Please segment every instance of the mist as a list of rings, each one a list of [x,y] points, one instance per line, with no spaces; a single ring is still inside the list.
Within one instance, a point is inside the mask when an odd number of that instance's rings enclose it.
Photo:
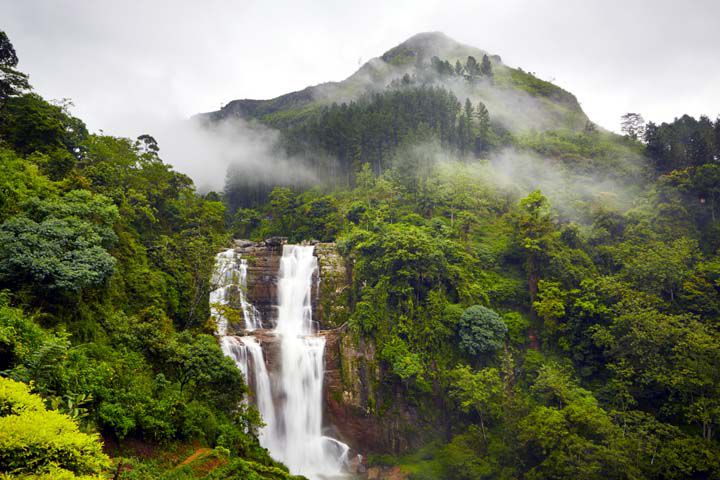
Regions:
[[[396,153],[393,168],[398,168],[420,178],[434,179],[441,182],[451,181],[452,177],[458,174],[481,186],[488,187],[496,198],[507,198],[514,202],[539,189],[548,199],[561,220],[589,224],[596,208],[612,211],[623,212],[633,208],[643,201],[642,193],[646,187],[644,178],[646,160],[638,155],[628,154],[620,160],[626,168],[622,173],[610,168],[599,167],[583,169],[564,164],[562,160],[541,155],[531,151],[508,147],[491,153],[485,158],[479,159],[460,155],[445,148],[435,141],[410,146]]]
[[[624,178],[620,178],[611,172],[594,170],[580,173],[578,169],[571,170],[556,159],[544,157],[531,152],[518,150],[514,148],[506,148],[490,156],[487,173],[485,178],[498,187],[506,190],[513,191],[522,196],[539,189],[550,201],[554,208],[561,216],[578,221],[584,220],[589,206],[602,204],[603,208],[611,210],[624,211],[633,207],[642,188],[639,180],[645,162],[638,156],[628,156],[625,160],[630,171],[634,171],[634,175]]]
[[[306,185],[316,183],[319,178],[317,172],[311,169],[303,157],[288,155],[282,146],[279,132],[255,121],[247,121],[239,118],[227,120],[210,125],[196,119],[178,119],[159,122],[148,132],[157,139],[161,150],[161,157],[178,171],[188,175],[192,178],[199,192],[223,191],[228,175],[242,175],[256,182],[283,184]]]

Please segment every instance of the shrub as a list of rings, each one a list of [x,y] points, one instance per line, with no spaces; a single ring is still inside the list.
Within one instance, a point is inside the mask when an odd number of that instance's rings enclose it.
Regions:
[[[460,318],[459,325],[460,348],[470,355],[476,355],[480,354],[491,353],[501,348],[508,330],[507,326],[502,320],[499,314],[488,308],[479,305],[475,305],[466,309]]]
[[[50,410],[46,410],[39,396],[31,394],[27,385],[7,378],[0,378],[0,445],[0,472],[17,475],[28,474],[47,474],[51,468],[60,468],[78,474],[99,474],[109,466],[110,460],[102,451],[102,445],[97,435],[83,434],[69,416]]]

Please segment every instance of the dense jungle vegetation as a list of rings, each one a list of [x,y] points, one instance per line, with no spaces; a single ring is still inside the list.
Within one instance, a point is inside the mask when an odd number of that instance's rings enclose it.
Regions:
[[[457,98],[451,91],[406,78],[353,102],[327,106],[281,127],[287,150],[335,157],[340,181],[303,189],[281,186],[247,196],[231,176],[224,193],[197,194],[190,179],[161,161],[158,143],[148,134],[134,140],[94,134],[68,112],[68,105],[49,102],[31,91],[7,36],[0,35],[0,466],[0,476],[36,478],[193,478],[292,479],[257,443],[258,414],[237,401],[247,389],[238,368],[221,353],[209,322],[208,293],[214,254],[233,238],[261,239],[275,235],[301,240],[335,241],[353,271],[348,324],[353,335],[375,343],[383,378],[374,414],[386,416],[399,396],[442,426],[418,452],[372,456],[371,464],[400,466],[414,479],[651,479],[720,478],[720,322],[720,120],[683,116],[668,125],[637,124],[623,137],[588,124],[581,128],[511,132],[482,104]],[[565,182],[582,177],[615,184],[614,191],[596,192],[568,185],[552,193],[499,181],[499,165],[487,160],[505,154],[545,158]],[[430,64],[437,74],[484,82],[494,74],[489,60],[456,62],[440,58]],[[517,74],[516,82],[544,99],[558,96],[533,77]],[[620,191],[628,193],[632,201],[616,201]],[[181,462],[195,451],[195,461]]]

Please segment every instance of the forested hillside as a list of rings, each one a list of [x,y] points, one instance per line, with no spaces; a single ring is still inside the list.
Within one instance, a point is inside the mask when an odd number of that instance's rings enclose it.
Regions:
[[[49,102],[29,90],[26,77],[15,69],[18,60],[6,35],[0,31],[0,290],[0,475],[40,478],[103,478],[115,471],[116,478],[204,478],[203,465],[176,467],[201,444],[218,448],[200,458],[217,466],[214,478],[289,478],[259,446],[254,433],[261,421],[253,411],[238,403],[247,388],[236,365],[222,354],[208,322],[210,278],[216,251],[228,242],[223,203],[198,196],[190,179],[159,160],[157,143],[148,135],[132,140],[88,133],[83,122],[69,114],[65,105]]]
[[[383,175],[374,176],[368,164],[359,172],[356,188],[331,192],[276,189],[262,208],[237,210],[234,226],[235,236],[261,238],[271,235],[336,240],[353,267],[349,326],[357,337],[375,343],[383,375],[375,413],[383,417],[399,397],[420,409],[425,420],[446,426],[416,455],[370,457],[372,465],[401,465],[414,478],[714,478],[720,468],[717,435],[720,352],[717,321],[720,293],[717,223],[710,174],[720,170],[711,156],[702,166],[688,167],[651,179],[633,208],[623,211],[606,208],[601,198],[587,205],[581,220],[562,219],[540,190],[524,194],[495,185],[492,171],[482,164],[446,163],[423,165],[424,156],[407,152]]]
[[[315,185],[255,179],[241,164],[230,171],[224,192],[199,195],[190,179],[162,161],[160,147],[149,134],[134,140],[90,133],[67,107],[32,93],[7,37],[0,32],[0,438],[0,474],[52,478],[157,478],[294,479],[258,445],[258,412],[240,400],[248,388],[238,368],[220,351],[209,316],[208,298],[214,255],[235,238],[259,240],[274,236],[336,243],[351,273],[344,320],[354,342],[372,343],[381,375],[369,414],[392,422],[393,403],[402,401],[422,414],[423,424],[405,434],[421,445],[369,456],[367,466],[396,467],[409,479],[720,479],[720,251],[720,121],[686,116],[659,126],[630,116],[626,136],[607,132],[588,120],[573,95],[524,71],[504,66],[499,58],[433,33],[416,36],[368,64],[350,79],[266,101],[238,101],[202,118],[207,128],[238,118],[279,130],[282,150],[318,173]]]

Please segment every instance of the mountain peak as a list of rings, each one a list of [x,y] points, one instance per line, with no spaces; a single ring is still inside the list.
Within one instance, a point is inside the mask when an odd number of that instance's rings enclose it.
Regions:
[[[418,61],[428,61],[431,57],[436,56],[445,59],[456,60],[458,59],[463,60],[470,56],[480,57],[488,53],[480,49],[463,44],[453,39],[442,32],[437,31],[435,32],[422,32],[412,36],[403,42],[384,53],[381,58],[386,62],[396,65],[400,65]],[[498,63],[502,60],[497,55],[492,58]]]
[[[449,44],[459,45],[459,43],[444,33],[439,31],[435,31],[433,32],[421,32],[414,35],[403,42],[399,45],[414,46],[412,45],[445,44],[451,43]]]
[[[267,100],[234,100],[218,111],[199,115],[199,119],[214,122],[233,117],[256,119],[276,127],[300,122],[320,108],[335,103],[348,103],[368,93],[384,91],[393,82],[406,77],[418,85],[439,86],[450,91],[462,101],[468,99],[474,103],[481,101],[495,119],[511,131],[542,130],[550,128],[583,128],[588,120],[575,97],[561,88],[522,70],[503,65],[501,58],[478,48],[463,44],[440,32],[423,32],[414,35],[386,52],[381,57],[371,59],[344,81],[323,83]],[[491,66],[491,75],[462,74],[463,65],[468,64],[468,57],[474,57],[476,62],[482,62],[484,55],[488,55]],[[447,68],[443,72],[437,71],[433,57],[437,57]],[[455,65],[459,65],[460,72],[456,72]]]

